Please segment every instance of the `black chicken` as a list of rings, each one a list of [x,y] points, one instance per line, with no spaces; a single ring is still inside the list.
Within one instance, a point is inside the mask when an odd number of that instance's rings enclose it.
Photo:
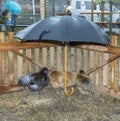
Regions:
[[[25,88],[26,87],[27,87],[32,91],[36,91],[34,92],[38,91],[37,92],[42,90],[44,87],[48,86],[50,81],[48,75],[48,68],[45,67],[43,68],[39,71],[35,73],[33,73],[27,74],[19,78],[19,79],[18,83]]]

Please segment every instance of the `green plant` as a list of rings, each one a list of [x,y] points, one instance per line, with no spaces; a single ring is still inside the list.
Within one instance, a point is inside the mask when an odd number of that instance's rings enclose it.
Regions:
[[[6,16],[0,16],[0,24],[6,24],[6,23],[8,19]]]

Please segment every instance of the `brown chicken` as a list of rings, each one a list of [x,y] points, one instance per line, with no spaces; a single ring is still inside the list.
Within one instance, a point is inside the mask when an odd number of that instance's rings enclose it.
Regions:
[[[64,72],[58,71],[55,69],[51,69],[51,71],[49,73],[50,82],[53,88],[55,88],[62,87],[63,89],[64,85]],[[66,82],[67,87],[68,87],[72,86],[76,84],[77,73],[75,72],[67,72],[67,84]]]

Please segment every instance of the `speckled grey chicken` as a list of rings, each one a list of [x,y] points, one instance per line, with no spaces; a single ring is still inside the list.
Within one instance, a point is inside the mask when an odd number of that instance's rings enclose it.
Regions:
[[[94,93],[95,91],[95,84],[93,80],[87,76],[85,75],[85,71],[84,70],[80,70],[78,75],[77,78],[77,87],[79,91],[83,94],[88,94],[89,92]]]
[[[33,92],[40,92],[42,90],[42,86],[38,84],[30,84],[32,85],[28,85],[28,88]]]
[[[24,75],[23,76],[19,78],[18,84],[19,84],[25,88],[25,87],[29,87],[27,88],[30,89],[32,91],[41,91],[44,87],[48,86],[50,81],[48,75],[48,68],[45,67],[43,68],[39,71],[35,73],[32,73]]]

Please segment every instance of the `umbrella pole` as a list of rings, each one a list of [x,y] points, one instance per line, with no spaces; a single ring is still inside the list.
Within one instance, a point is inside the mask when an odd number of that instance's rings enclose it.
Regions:
[[[69,96],[73,95],[74,91],[74,89],[75,88],[71,87],[71,91],[72,92],[68,93],[66,87],[67,73],[67,45],[65,43],[64,52],[64,91],[67,96]]]

